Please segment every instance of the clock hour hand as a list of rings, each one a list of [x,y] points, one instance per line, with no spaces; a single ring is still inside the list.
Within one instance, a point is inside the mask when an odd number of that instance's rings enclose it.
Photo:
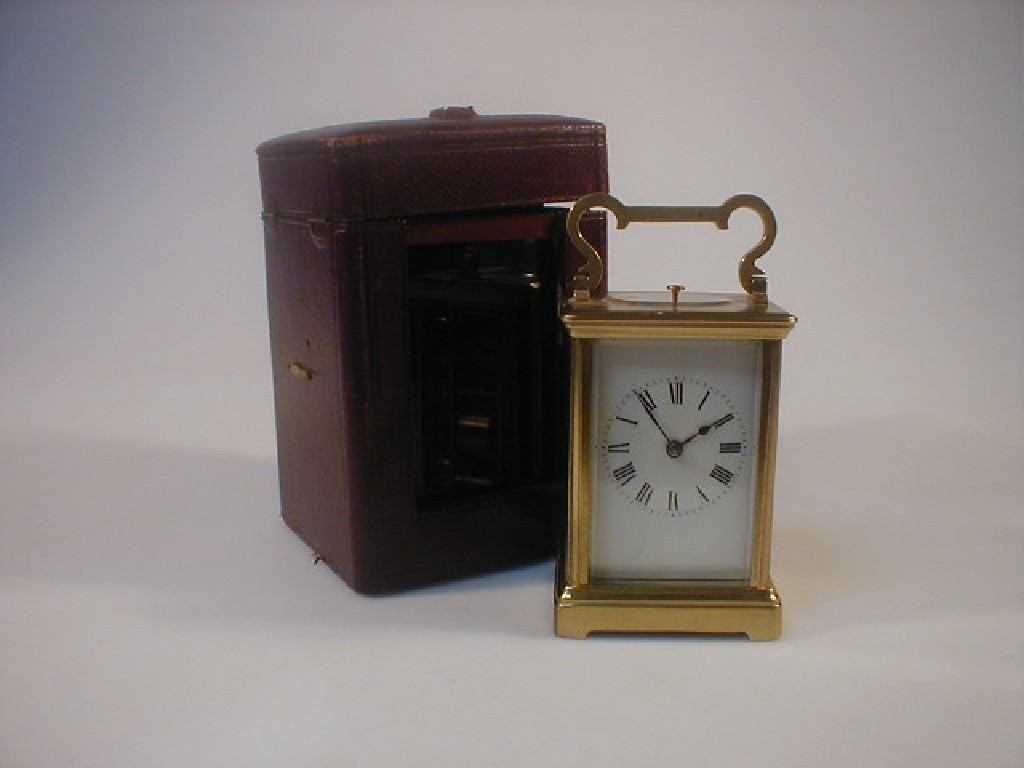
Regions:
[[[684,446],[697,437],[707,435],[711,430],[719,427],[730,421],[734,418],[733,414],[729,413],[713,422],[702,426],[692,435],[683,440],[680,447]]]
[[[730,421],[734,418],[734,414],[730,413],[705,426],[700,428],[698,432],[702,435],[706,435],[711,430],[719,427]]]

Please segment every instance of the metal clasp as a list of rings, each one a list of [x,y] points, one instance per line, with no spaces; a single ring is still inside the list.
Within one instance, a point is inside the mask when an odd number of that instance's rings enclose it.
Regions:
[[[292,362],[287,368],[294,378],[307,381],[313,379],[313,371],[309,368],[297,362]]]

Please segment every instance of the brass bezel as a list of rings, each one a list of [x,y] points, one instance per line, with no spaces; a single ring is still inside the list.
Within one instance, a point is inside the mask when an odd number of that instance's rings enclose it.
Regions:
[[[639,308],[610,296],[605,301],[569,301],[562,314],[572,342],[571,419],[568,531],[560,559],[555,600],[555,632],[563,637],[585,637],[594,632],[662,632],[743,633],[754,639],[777,639],[781,630],[781,603],[770,576],[771,533],[781,365],[781,343],[797,319],[774,304],[752,301],[746,296],[728,296],[733,305],[726,311],[700,311],[672,304]],[[594,340],[616,338],[745,339],[762,341],[762,383],[754,515],[752,526],[750,582],[738,585],[593,585],[590,574],[590,430]]]

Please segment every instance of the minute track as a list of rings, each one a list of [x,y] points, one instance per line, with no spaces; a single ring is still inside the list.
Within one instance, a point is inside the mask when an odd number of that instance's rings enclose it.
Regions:
[[[746,419],[740,410],[720,388],[704,380],[677,374],[637,382],[629,387],[604,418],[600,440],[607,476],[630,507],[643,509],[657,516],[684,517],[710,510],[733,491],[748,462]],[[688,390],[696,394],[687,400]]]

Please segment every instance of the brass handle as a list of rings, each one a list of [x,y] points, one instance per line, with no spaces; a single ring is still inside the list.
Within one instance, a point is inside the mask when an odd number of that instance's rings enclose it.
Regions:
[[[768,298],[765,273],[754,263],[773,246],[777,231],[777,223],[773,212],[763,199],[751,194],[742,194],[731,197],[719,206],[627,206],[608,193],[593,193],[580,198],[573,206],[568,215],[566,225],[569,238],[586,260],[574,278],[574,299],[589,300],[592,292],[600,282],[604,273],[604,267],[597,250],[581,235],[580,222],[585,213],[595,208],[604,208],[615,215],[617,229],[625,229],[631,222],[712,222],[721,230],[727,229],[730,215],[739,208],[748,208],[759,214],[764,228],[764,233],[760,242],[746,253],[739,263],[738,273],[740,284],[747,293],[760,300]]]

